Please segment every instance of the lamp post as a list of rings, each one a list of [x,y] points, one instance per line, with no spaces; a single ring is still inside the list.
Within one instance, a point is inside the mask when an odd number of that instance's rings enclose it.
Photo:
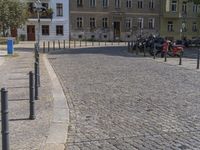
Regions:
[[[46,8],[42,6],[42,4],[40,0],[36,0],[34,4],[35,6],[35,11],[37,12],[38,26],[37,39],[38,48],[40,46],[39,42],[40,44],[40,12],[43,12],[41,11],[46,10]]]

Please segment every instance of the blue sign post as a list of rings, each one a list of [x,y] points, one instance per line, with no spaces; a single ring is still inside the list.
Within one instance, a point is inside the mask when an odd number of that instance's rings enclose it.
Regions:
[[[7,53],[13,55],[14,53],[14,43],[12,38],[8,38],[7,43]]]

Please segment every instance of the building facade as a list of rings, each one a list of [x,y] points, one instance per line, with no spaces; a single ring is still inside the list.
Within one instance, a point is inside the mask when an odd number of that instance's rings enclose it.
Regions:
[[[40,39],[43,40],[55,40],[69,39],[69,1],[67,0],[41,0],[42,6],[46,8],[46,10],[40,13]],[[30,41],[34,41],[37,40],[38,27],[38,23],[37,14],[34,10],[34,0],[30,0],[28,1],[29,13],[29,18],[25,25],[20,29],[18,29],[18,31],[17,35],[22,39]]]
[[[158,34],[160,29],[160,16],[161,0],[70,0],[70,38],[73,39],[101,40],[106,41],[111,41],[116,40],[127,41],[132,40],[136,38],[141,35]]]
[[[160,35],[164,37],[168,37],[170,40],[185,39],[183,38],[190,39],[200,36],[200,20],[199,16],[200,12],[200,6],[193,3],[188,3],[187,0],[163,0],[163,4],[160,6],[162,7],[161,12],[160,22],[161,21]]]

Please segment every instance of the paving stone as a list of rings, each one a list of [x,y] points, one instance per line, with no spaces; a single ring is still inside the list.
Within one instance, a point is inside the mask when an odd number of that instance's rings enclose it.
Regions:
[[[127,53],[125,48],[99,48],[77,49],[61,51],[49,54],[49,59],[60,79],[66,95],[68,94],[70,98],[68,102],[70,110],[70,121],[71,127],[69,131],[69,138],[66,144],[70,146],[66,150],[76,149],[74,147],[82,149],[101,149],[105,150],[109,149],[122,150],[132,149],[147,150],[163,149],[167,150],[176,149],[198,149],[200,144],[200,93],[200,83],[199,72],[195,70],[159,62],[155,61],[151,58],[137,57]],[[71,142],[77,141],[79,144]]]

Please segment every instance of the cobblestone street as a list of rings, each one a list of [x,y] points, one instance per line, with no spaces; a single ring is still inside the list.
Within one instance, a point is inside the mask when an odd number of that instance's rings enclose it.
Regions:
[[[180,149],[180,150],[193,149],[200,150],[200,72],[157,62],[150,58],[134,57],[125,52],[125,48],[110,48],[100,48],[74,49],[63,51],[55,52],[49,55],[49,59],[61,81],[65,93],[68,98],[68,103],[70,110],[70,121],[68,137],[66,145],[66,150],[132,150],[137,149],[141,150]]]

